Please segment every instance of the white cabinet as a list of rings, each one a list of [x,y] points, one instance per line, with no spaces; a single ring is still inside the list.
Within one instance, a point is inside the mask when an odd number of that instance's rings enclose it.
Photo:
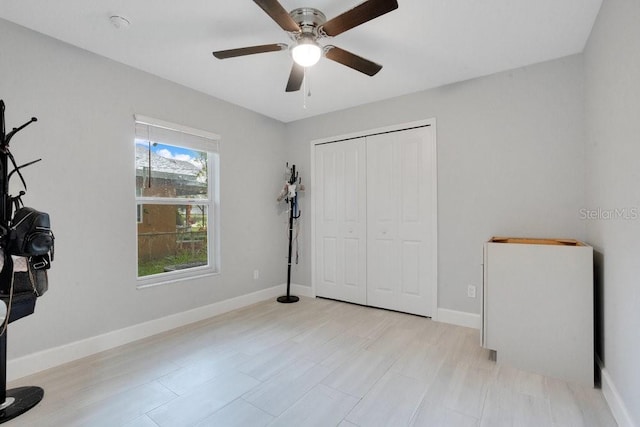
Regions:
[[[437,276],[437,232],[435,131],[431,125],[409,129],[385,132],[314,145],[314,173],[312,185],[314,205],[313,277],[316,295],[329,298],[427,316],[432,316],[436,298]]]
[[[494,238],[484,246],[484,278],[482,343],[484,347],[496,351],[496,359],[499,364],[507,364],[521,369],[592,386],[594,379],[593,253],[593,248],[583,243],[571,240]]]

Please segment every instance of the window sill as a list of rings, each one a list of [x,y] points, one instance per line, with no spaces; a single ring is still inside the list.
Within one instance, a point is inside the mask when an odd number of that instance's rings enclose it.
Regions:
[[[181,282],[208,277],[216,276],[221,275],[219,271],[208,270],[208,271],[195,272],[188,275],[184,275],[169,277],[146,278],[138,279],[138,283],[135,287],[139,290]]]

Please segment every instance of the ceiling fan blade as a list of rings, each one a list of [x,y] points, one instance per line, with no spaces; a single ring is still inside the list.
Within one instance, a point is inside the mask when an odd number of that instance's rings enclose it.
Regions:
[[[254,2],[264,10],[283,30],[290,32],[300,32],[301,30],[297,23],[293,20],[289,14],[277,0],[254,0]]]
[[[368,0],[334,18],[330,19],[321,26],[321,30],[328,36],[335,36],[355,27],[378,17],[394,10],[398,8],[397,0]]]
[[[378,73],[382,69],[382,65],[373,62],[340,48],[331,45],[325,46],[325,57],[362,73],[372,76]]]
[[[300,90],[304,77],[304,68],[296,63],[294,61],[291,71],[288,82],[286,88],[286,92],[294,92]]]
[[[284,44],[270,44],[266,45],[261,45],[241,48],[218,51],[213,52],[213,56],[219,59],[225,59],[239,56],[243,56],[262,53],[285,50],[288,46]]]

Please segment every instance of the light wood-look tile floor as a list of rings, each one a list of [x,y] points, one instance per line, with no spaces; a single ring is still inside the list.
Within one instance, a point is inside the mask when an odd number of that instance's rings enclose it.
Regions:
[[[480,346],[478,331],[431,321],[425,318],[326,300],[303,298],[299,303],[286,305],[268,301],[102,353],[16,381],[9,386],[36,385],[45,388],[45,398],[37,407],[5,425],[10,426],[156,427],[199,426],[342,426],[616,426],[600,391],[495,364]]]

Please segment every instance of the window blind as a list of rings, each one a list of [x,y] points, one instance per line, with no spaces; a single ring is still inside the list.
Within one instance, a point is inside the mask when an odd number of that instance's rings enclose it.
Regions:
[[[219,142],[221,138],[219,135],[209,132],[163,121],[161,120],[139,115],[135,115],[135,135],[136,139],[177,146],[184,146],[203,151],[219,153]]]

